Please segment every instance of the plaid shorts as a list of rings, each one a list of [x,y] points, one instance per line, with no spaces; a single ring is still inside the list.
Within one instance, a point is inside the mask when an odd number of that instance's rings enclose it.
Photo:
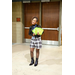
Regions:
[[[41,37],[37,37],[39,38],[31,39],[30,44],[30,48],[34,48],[38,49],[42,48],[42,44]]]

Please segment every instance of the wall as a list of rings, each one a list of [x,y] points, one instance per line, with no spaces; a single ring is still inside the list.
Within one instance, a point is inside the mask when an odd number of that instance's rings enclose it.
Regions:
[[[23,6],[22,2],[12,2],[12,43],[23,43],[24,33],[23,29],[24,31],[24,22],[23,19],[24,21],[23,17],[24,13],[23,10]],[[16,17],[17,19],[18,17],[22,20],[19,22],[16,21]]]

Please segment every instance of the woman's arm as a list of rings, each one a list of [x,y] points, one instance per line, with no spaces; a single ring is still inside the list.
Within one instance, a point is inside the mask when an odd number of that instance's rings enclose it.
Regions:
[[[33,36],[32,27],[33,26],[30,26],[29,31],[29,35],[32,36]]]

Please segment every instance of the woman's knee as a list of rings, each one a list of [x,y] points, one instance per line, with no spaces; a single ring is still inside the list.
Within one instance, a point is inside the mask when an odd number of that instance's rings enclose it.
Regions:
[[[39,49],[36,49],[36,52],[39,52]]]
[[[31,52],[33,53],[34,49],[31,48],[30,51]]]

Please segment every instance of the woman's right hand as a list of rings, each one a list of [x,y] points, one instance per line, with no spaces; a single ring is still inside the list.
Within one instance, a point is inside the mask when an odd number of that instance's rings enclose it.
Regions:
[[[33,37],[35,35],[33,32]]]

